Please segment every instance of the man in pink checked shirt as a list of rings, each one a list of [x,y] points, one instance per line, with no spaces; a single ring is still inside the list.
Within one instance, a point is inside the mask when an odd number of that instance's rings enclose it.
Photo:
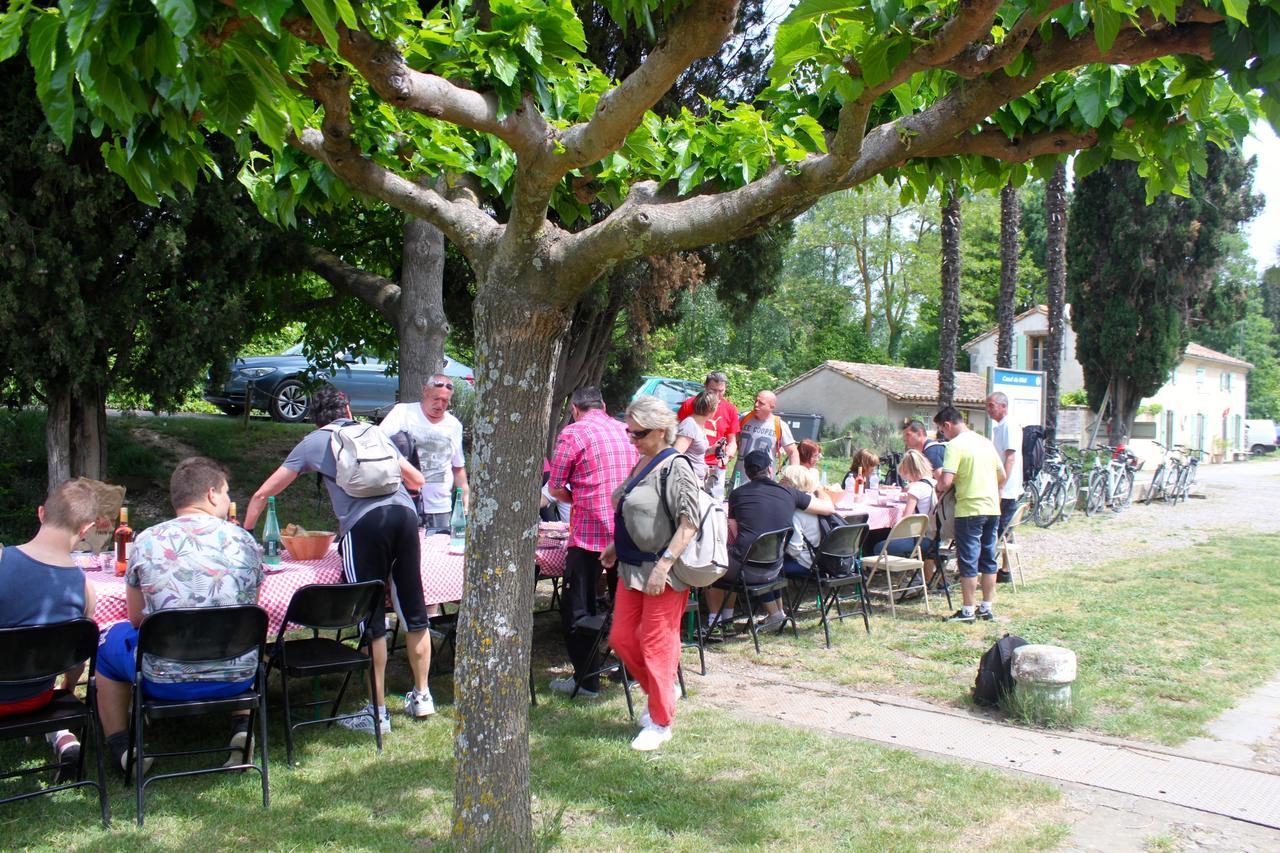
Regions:
[[[551,681],[550,688],[557,691],[593,699],[600,691],[599,676],[586,676],[599,665],[591,656],[596,633],[574,630],[579,620],[596,616],[599,611],[596,592],[602,570],[599,557],[613,541],[614,525],[613,491],[626,479],[638,458],[621,422],[608,417],[600,390],[589,386],[576,390],[571,397],[572,422],[558,435],[547,490],[557,500],[573,503],[560,604],[565,641],[575,675]]]

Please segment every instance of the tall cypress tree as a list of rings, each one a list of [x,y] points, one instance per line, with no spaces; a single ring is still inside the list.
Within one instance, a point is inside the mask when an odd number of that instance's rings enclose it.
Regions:
[[[1110,386],[1110,433],[1113,443],[1129,435],[1140,401],[1161,387],[1188,344],[1195,320],[1215,304],[1214,275],[1224,255],[1223,237],[1256,214],[1262,200],[1250,192],[1254,162],[1245,162],[1239,154],[1209,146],[1206,152],[1206,176],[1191,175],[1189,198],[1161,195],[1149,205],[1145,203],[1145,184],[1134,162],[1114,161],[1077,182],[1071,205],[1071,245],[1068,255],[1068,298],[1090,405],[1097,410]]]

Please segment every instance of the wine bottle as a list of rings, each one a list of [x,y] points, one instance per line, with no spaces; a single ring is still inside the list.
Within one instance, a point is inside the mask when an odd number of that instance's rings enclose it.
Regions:
[[[466,534],[466,520],[461,491],[460,487],[455,490],[455,497],[450,524],[450,539],[448,551],[454,554],[460,554],[465,552]]]
[[[227,520],[234,525],[239,526],[239,522],[237,516],[237,508],[236,504],[233,500],[229,505],[228,518]]]
[[[275,497],[271,495],[268,499],[267,514],[262,538],[263,552],[263,563],[267,565],[277,565],[281,562],[282,544],[276,510]]]
[[[125,576],[132,547],[133,531],[128,525],[128,508],[122,506],[119,515],[119,523],[114,532],[114,539],[116,556],[115,571],[117,576]]]

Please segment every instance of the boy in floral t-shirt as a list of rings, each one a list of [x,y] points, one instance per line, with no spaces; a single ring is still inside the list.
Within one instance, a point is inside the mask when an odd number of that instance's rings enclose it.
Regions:
[[[181,461],[171,477],[170,490],[176,517],[141,532],[133,544],[125,579],[129,621],[113,625],[102,638],[98,659],[98,707],[112,761],[123,769],[128,737],[127,724],[139,626],[146,615],[162,609],[256,604],[263,575],[259,551],[251,534],[226,520],[230,502],[226,469],[209,458],[195,457]],[[143,658],[144,691],[153,698],[165,700],[212,699],[237,695],[252,685],[257,666],[256,651],[236,658],[199,664],[182,663],[148,655]],[[230,763],[240,763],[248,743],[248,715],[243,711],[233,716]]]

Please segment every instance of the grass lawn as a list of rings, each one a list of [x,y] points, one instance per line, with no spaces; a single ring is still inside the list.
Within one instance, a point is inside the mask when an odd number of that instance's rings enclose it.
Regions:
[[[921,601],[900,608],[898,620],[873,610],[871,635],[865,634],[860,621],[848,620],[832,630],[833,649],[825,649],[817,620],[802,616],[799,642],[788,634],[767,640],[758,659],[747,641],[712,647],[715,654],[738,654],[803,678],[819,679],[872,691],[915,695],[954,704],[966,704],[980,654],[1007,631],[1034,642],[1062,645],[1076,650],[1079,661],[1079,692],[1088,707],[1083,725],[1098,732],[1174,744],[1202,733],[1205,724],[1274,674],[1280,655],[1280,634],[1274,630],[1280,585],[1274,566],[1280,535],[1220,536],[1203,545],[1161,555],[1119,559],[1101,566],[1028,574],[1029,583],[1013,593],[1001,585],[997,604],[998,622],[963,625],[942,623],[946,599],[934,599],[935,617],[925,618]]]
[[[660,752],[641,755],[627,747],[634,730],[616,687],[607,701],[574,703],[542,693],[531,715],[532,787],[540,846],[544,849],[670,849],[761,848],[783,844],[792,849],[922,850],[956,846],[1015,851],[1050,850],[1066,835],[1057,790],[1045,784],[959,764],[929,760],[907,752],[764,724],[746,724],[715,710],[699,709],[696,696],[681,705],[677,737]],[[278,718],[272,728],[271,809],[263,812],[256,774],[162,781],[149,788],[147,824],[141,832],[135,828],[132,792],[116,779],[112,783],[113,829],[102,830],[93,793],[65,793],[0,808],[0,834],[7,848],[98,850],[139,849],[416,849],[446,842],[452,801],[451,705],[445,704],[436,718],[418,723],[393,713],[393,730],[378,757],[369,738],[337,730],[313,729],[301,735],[298,768],[286,768]],[[222,722],[184,721],[183,734],[222,738]],[[435,679],[437,697],[449,701],[450,681]],[[12,761],[11,747],[0,754]]]

